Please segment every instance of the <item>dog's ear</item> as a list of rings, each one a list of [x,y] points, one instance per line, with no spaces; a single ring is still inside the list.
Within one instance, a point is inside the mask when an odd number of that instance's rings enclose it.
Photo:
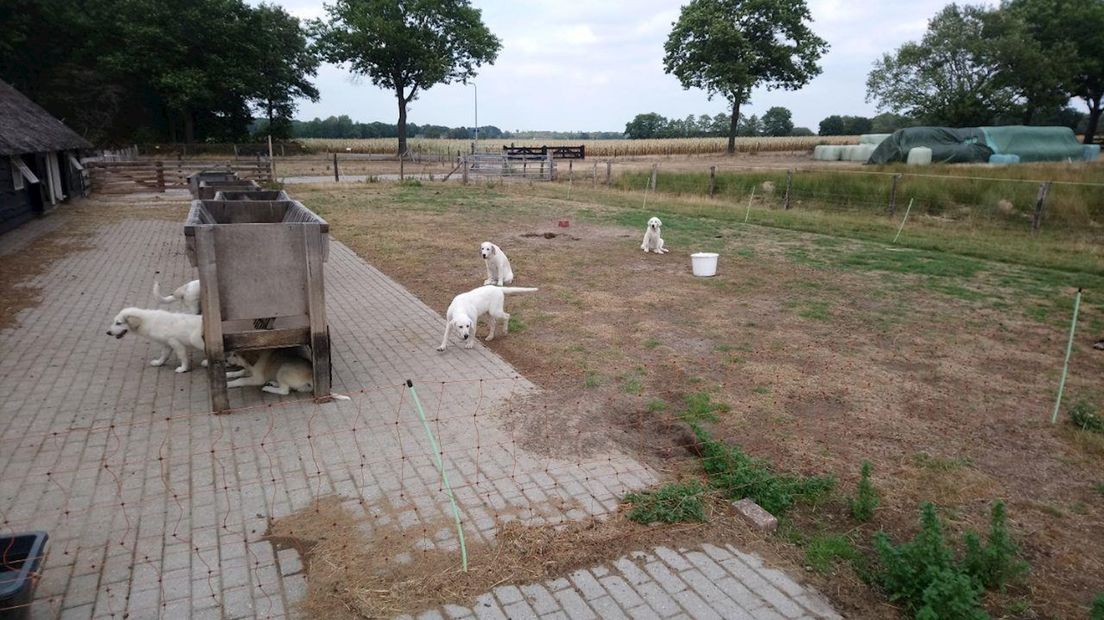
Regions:
[[[497,252],[497,246],[496,246],[492,244],[490,247],[490,253],[491,255],[495,255]]]
[[[142,319],[140,317],[133,315],[128,315],[124,317],[124,321],[127,325],[129,329],[135,331],[139,329],[142,323]]]

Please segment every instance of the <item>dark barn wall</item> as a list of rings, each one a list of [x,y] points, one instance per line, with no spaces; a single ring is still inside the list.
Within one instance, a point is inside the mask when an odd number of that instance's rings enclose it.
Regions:
[[[6,157],[0,157],[0,234],[9,231],[25,223],[34,217],[34,212],[27,193],[30,183],[24,183],[24,190],[14,190],[10,160]]]

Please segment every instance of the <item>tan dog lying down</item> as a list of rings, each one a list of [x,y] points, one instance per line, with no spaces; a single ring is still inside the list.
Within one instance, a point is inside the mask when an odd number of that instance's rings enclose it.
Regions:
[[[267,349],[260,352],[255,363],[250,363],[239,351],[231,352],[227,357],[227,363],[241,367],[243,370],[227,372],[228,388],[252,386],[260,386],[262,391],[286,396],[290,391],[303,392],[313,391],[313,368],[311,362],[295,354],[293,350],[285,349]]]

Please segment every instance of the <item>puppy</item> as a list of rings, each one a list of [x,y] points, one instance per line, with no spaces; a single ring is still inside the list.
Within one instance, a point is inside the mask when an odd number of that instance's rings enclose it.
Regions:
[[[641,247],[644,252],[652,252],[662,254],[670,251],[665,247],[664,240],[660,237],[662,224],[660,219],[656,217],[652,217],[648,222]]]
[[[486,285],[456,296],[448,308],[446,315],[446,323],[443,340],[437,351],[444,351],[448,343],[450,332],[455,330],[462,340],[467,341],[466,349],[473,348],[478,319],[486,313],[490,316],[490,332],[485,341],[494,340],[497,319],[503,320],[503,335],[508,334],[508,323],[510,315],[504,311],[505,294],[536,292],[538,288],[503,287]]]
[[[197,315],[167,312],[162,310],[151,310],[128,307],[118,313],[106,333],[120,339],[130,331],[163,345],[162,355],[149,363],[153,366],[162,366],[174,352],[181,365],[174,370],[178,373],[188,372],[191,368],[188,348],[204,351],[204,343],[202,335],[202,317]],[[207,365],[204,359],[203,366]]]
[[[175,301],[180,301],[184,307],[185,311],[191,314],[200,314],[200,282],[198,279],[189,282],[179,287],[171,294],[167,296],[162,296],[160,290],[159,283],[156,279],[153,286],[153,294],[161,304],[169,304]]]
[[[228,388],[251,386],[261,386],[262,391],[283,395],[288,395],[290,391],[305,392],[313,391],[313,368],[309,361],[288,350],[277,350],[267,349],[261,351],[256,362],[251,364],[238,352],[231,352],[227,357],[227,363],[242,367],[242,370],[227,372]]]
[[[487,273],[487,278],[483,285],[490,285],[494,284],[500,286],[512,283],[514,276],[508,259],[504,252],[495,244],[488,242],[482,242],[480,253],[485,262]]]

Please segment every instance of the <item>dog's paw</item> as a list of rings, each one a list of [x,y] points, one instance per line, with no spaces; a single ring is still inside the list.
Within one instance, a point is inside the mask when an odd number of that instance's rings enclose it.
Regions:
[[[486,279],[483,283],[483,285],[489,285],[494,284],[494,280],[490,279]]]
[[[491,335],[488,335],[485,339],[486,342],[490,342],[490,341],[494,340],[495,336]]]
[[[201,366],[206,368],[207,367],[209,366],[209,362],[207,359],[203,359],[201,363]]]
[[[473,349],[474,347],[474,341],[470,341],[465,347],[467,349]]]
[[[183,366],[180,366],[175,369],[176,374],[177,373],[182,373],[189,372],[191,368]]]
[[[164,361],[157,359],[150,361],[150,365],[155,367],[159,367],[163,365]]]
[[[446,347],[444,346],[439,346],[435,348],[438,351],[445,351]]]

